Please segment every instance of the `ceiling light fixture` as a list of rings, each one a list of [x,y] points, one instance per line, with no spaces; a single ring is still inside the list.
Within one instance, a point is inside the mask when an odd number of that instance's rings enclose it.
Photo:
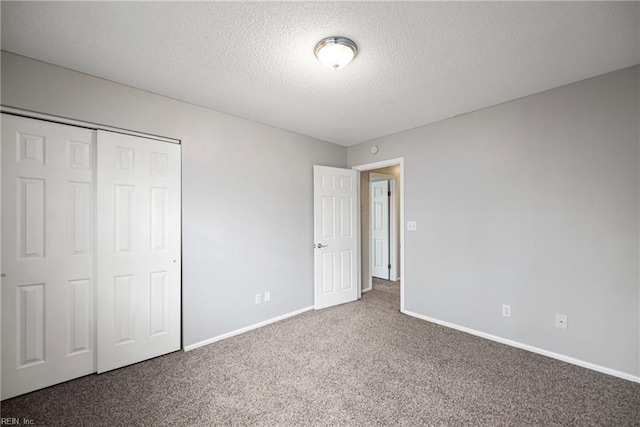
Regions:
[[[336,70],[344,67],[354,59],[358,51],[357,45],[350,39],[343,37],[328,37],[317,43],[314,52],[319,61],[324,65],[329,68]]]

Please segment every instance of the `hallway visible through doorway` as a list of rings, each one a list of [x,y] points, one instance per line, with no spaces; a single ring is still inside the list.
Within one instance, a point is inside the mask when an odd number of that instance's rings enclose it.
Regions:
[[[361,172],[361,237],[362,259],[362,292],[372,290],[372,278],[396,281],[401,278],[400,259],[400,244],[399,240],[401,228],[399,219],[400,203],[400,165],[395,165]]]

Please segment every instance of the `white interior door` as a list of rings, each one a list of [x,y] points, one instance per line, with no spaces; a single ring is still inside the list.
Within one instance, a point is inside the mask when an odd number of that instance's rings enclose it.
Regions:
[[[358,295],[358,265],[360,261],[358,254],[358,223],[357,172],[353,170],[314,165],[314,276],[315,288],[315,308],[319,309],[356,300]]]
[[[180,349],[181,260],[180,221],[181,210],[180,145],[104,131],[98,131],[98,163],[97,167],[98,199],[97,293],[98,297],[98,373],[103,372]]]
[[[389,215],[389,207],[390,192],[388,180],[375,181],[371,183],[371,226],[372,244],[371,257],[372,273],[373,277],[390,280],[390,268],[391,268],[389,256],[390,238]]]
[[[2,114],[2,272],[6,275],[2,281],[2,400],[94,372],[93,271],[93,243],[92,239],[94,179],[94,131],[76,127]]]

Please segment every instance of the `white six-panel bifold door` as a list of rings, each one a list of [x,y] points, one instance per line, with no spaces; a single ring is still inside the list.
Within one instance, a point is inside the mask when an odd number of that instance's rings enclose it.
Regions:
[[[95,372],[103,372],[180,349],[181,218],[180,145],[152,139],[16,116],[2,113],[1,183],[2,348],[2,400]]]

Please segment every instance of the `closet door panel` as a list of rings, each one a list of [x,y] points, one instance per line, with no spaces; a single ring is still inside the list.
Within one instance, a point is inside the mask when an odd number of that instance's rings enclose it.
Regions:
[[[180,200],[180,145],[98,130],[98,244],[97,248],[98,272],[98,372],[103,372],[180,349],[180,287],[181,283]]]
[[[94,224],[93,217],[94,131],[81,128],[10,115],[2,113],[2,272],[7,275],[2,280],[2,400],[94,372],[93,271],[92,229]]]

